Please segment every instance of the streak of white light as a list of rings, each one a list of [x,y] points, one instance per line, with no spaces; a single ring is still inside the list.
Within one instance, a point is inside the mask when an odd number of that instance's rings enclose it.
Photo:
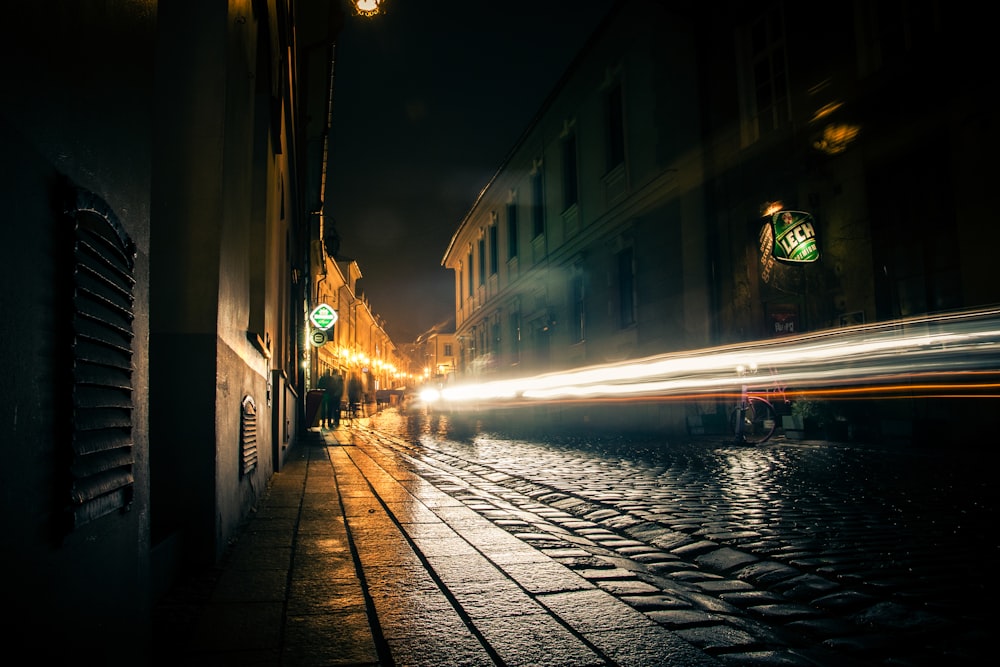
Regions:
[[[518,398],[543,399],[566,397],[619,396],[633,394],[664,394],[738,387],[754,379],[735,374],[738,367],[752,365],[771,369],[771,374],[761,374],[757,385],[775,383],[779,385],[833,383],[899,374],[918,370],[980,368],[1000,369],[1000,325],[996,317],[1000,311],[985,311],[980,313],[963,313],[949,317],[933,317],[826,331],[790,339],[669,354],[530,377],[452,386],[442,390],[442,399],[453,402]],[[901,328],[932,326],[937,330],[933,333],[921,332],[908,335],[901,333]]]

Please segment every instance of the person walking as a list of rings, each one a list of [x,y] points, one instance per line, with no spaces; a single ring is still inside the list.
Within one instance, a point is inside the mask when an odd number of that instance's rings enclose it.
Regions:
[[[353,375],[349,379],[347,389],[348,393],[349,409],[351,416],[360,416],[363,414],[362,395],[363,388],[360,380],[357,376]]]
[[[339,427],[342,410],[342,402],[344,390],[344,380],[342,375],[338,372],[334,371],[331,378],[331,385],[328,390],[330,401],[330,406],[332,410],[334,428]]]
[[[334,383],[333,374],[328,369],[320,376],[316,386],[324,391],[320,408],[319,425],[322,428],[329,428],[331,419],[332,409],[332,391]]]

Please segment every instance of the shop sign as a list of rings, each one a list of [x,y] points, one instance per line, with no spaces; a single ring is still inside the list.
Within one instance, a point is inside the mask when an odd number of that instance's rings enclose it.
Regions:
[[[315,347],[322,347],[326,343],[328,339],[325,331],[320,329],[316,329],[311,332],[310,337],[310,343]]]
[[[813,262],[819,259],[819,253],[813,216],[808,212],[783,210],[772,215],[771,223],[773,236],[773,255],[776,260],[791,263],[804,263]]]
[[[322,302],[310,313],[309,317],[311,321],[317,328],[325,331],[334,325],[338,318],[337,312],[330,306]]]
[[[772,312],[771,317],[773,330],[773,334],[778,336],[798,333],[797,319],[798,321],[797,313],[793,311],[786,311],[782,312]]]

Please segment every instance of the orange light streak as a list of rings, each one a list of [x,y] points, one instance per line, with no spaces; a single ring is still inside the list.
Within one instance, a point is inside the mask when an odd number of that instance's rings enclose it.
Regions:
[[[551,402],[665,401],[718,399],[737,400],[745,383],[752,394],[790,387],[783,398],[856,398],[864,396],[882,398],[939,398],[998,397],[1000,381],[1000,309],[995,308],[833,329],[795,337],[687,351],[534,376],[475,383],[452,384],[441,391],[441,401],[452,407],[506,404],[511,406]],[[758,368],[770,371],[740,376],[737,368]]]

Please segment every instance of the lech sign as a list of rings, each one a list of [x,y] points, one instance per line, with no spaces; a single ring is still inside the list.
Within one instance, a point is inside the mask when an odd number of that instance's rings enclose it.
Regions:
[[[804,263],[817,261],[819,257],[819,251],[817,243],[814,219],[810,213],[799,211],[789,211],[785,210],[774,213],[771,220],[774,241],[773,250],[773,256],[778,261],[794,263]]]
[[[331,307],[325,303],[321,303],[311,312],[309,317],[312,323],[319,329],[326,331],[335,324],[338,318],[337,312]]]

